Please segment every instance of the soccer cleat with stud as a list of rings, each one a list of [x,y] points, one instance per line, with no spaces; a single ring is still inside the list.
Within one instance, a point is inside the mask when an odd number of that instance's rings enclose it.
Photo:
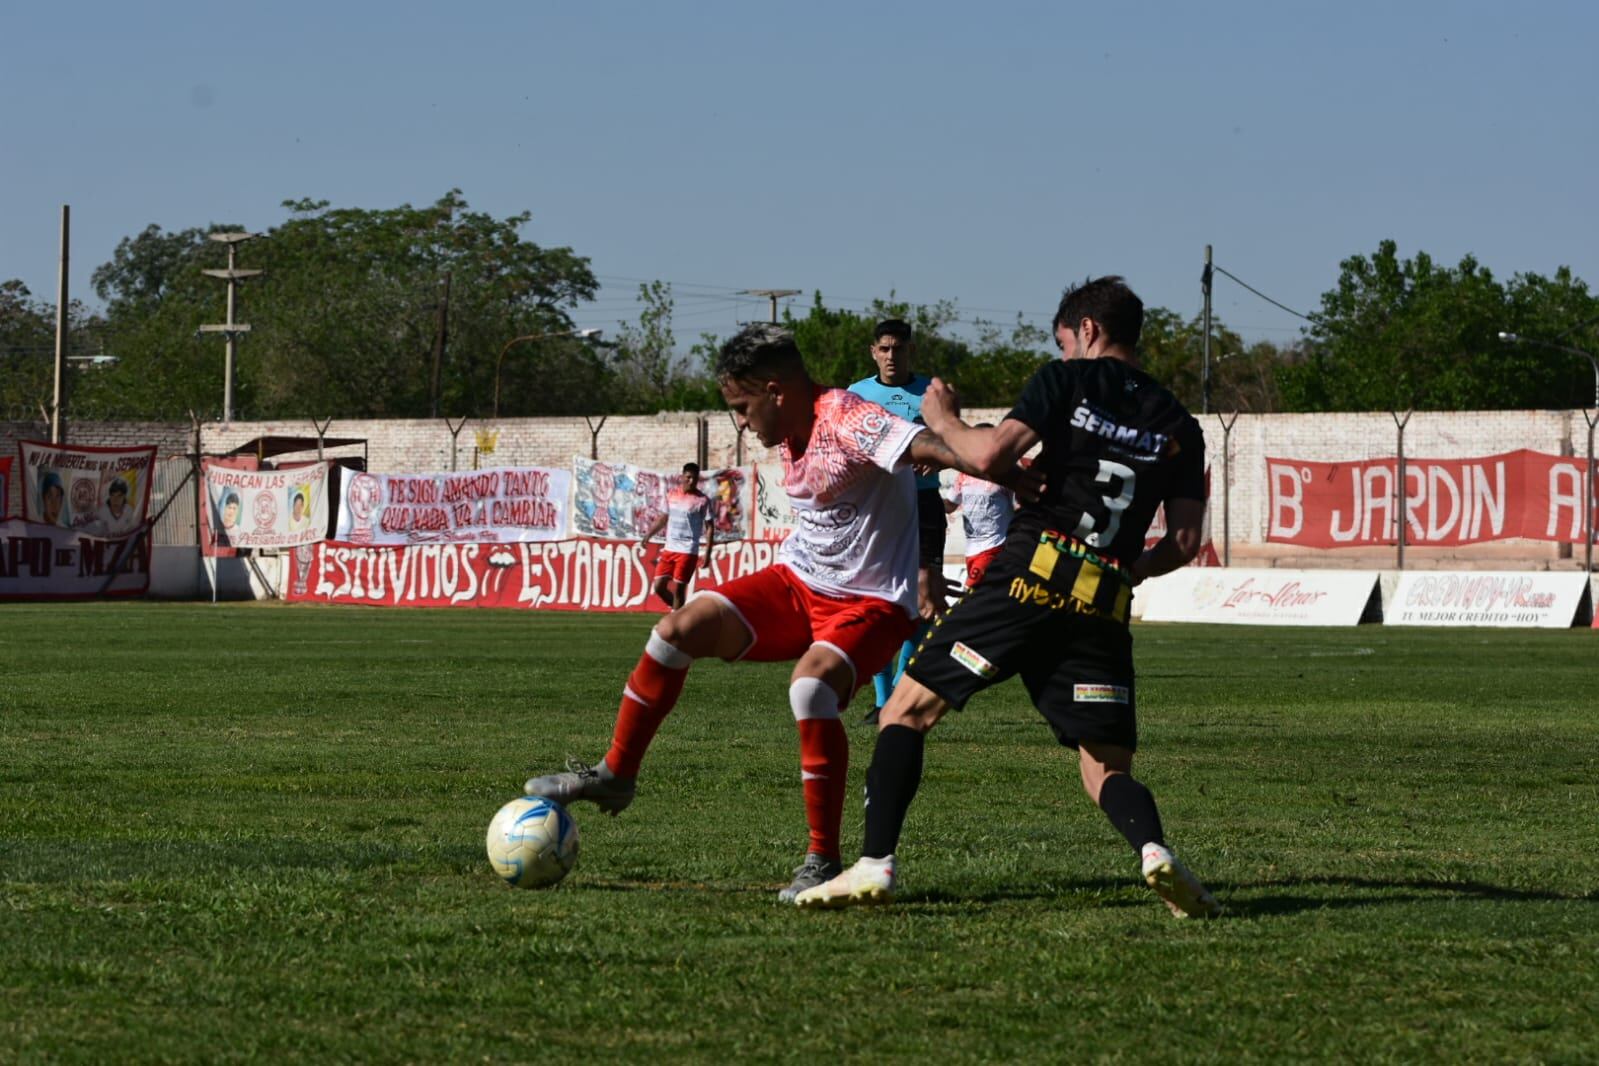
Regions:
[[[603,761],[592,767],[569,757],[565,772],[530,778],[524,785],[524,794],[553,800],[564,805],[579,801],[591,802],[614,817],[631,803],[635,794],[635,781],[631,778],[620,778],[613,774]]]
[[[793,880],[790,885],[781,890],[778,895],[779,902],[793,903],[802,892],[820,885],[839,874],[843,868],[840,860],[828,858],[818,853],[808,853],[801,866],[795,867]]]
[[[1214,918],[1221,915],[1223,908],[1197,878],[1164,846],[1150,842],[1142,850],[1142,873],[1145,880],[1177,918]]]
[[[831,909],[855,906],[893,903],[895,893],[895,861],[893,856],[878,859],[864,857],[848,869],[824,883],[799,893],[794,901],[802,909]]]

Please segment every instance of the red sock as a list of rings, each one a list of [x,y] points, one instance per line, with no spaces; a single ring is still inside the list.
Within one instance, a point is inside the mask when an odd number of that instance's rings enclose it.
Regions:
[[[637,776],[642,759],[661,723],[674,706],[682,690],[688,670],[688,664],[670,669],[650,654],[659,639],[652,634],[651,642],[628,678],[615,724],[611,746],[605,757],[606,766],[619,777],[630,778]],[[671,655],[682,657],[680,653],[661,642]]]
[[[841,822],[847,787],[848,745],[846,730],[841,720],[836,718],[801,718],[797,723],[800,737],[803,790],[810,833],[809,851],[837,860],[841,852]]]

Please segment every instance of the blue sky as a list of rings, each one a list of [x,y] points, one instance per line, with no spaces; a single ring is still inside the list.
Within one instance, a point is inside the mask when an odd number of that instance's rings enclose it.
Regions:
[[[0,95],[5,99],[0,174],[0,279],[21,277],[39,298],[54,300],[60,204],[73,205],[72,294],[93,300],[87,278],[123,238],[154,222],[170,230],[224,221],[262,230],[283,220],[282,199],[311,196],[358,208],[430,202],[457,186],[476,210],[534,213],[526,237],[586,254],[604,285],[600,301],[575,313],[579,325],[611,327],[634,314],[637,280],[673,282],[680,341],[765,314],[765,303],[735,296],[743,288],[820,290],[831,305],[856,308],[891,291],[914,302],[955,299],[965,317],[1048,319],[1063,284],[1090,274],[1123,272],[1148,303],[1196,313],[1204,245],[1214,244],[1217,263],[1291,308],[1309,312],[1337,278],[1339,260],[1390,238],[1449,263],[1470,252],[1500,276],[1567,266],[1599,286],[1599,6],[1579,3],[956,3],[461,3],[53,3],[0,5]],[[1248,338],[1294,339],[1299,320],[1219,279],[1216,312]]]

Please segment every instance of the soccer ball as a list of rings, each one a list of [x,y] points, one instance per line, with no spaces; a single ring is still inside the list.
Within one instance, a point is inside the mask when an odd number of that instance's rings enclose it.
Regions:
[[[487,858],[497,874],[515,888],[537,888],[554,886],[571,870],[578,857],[579,837],[576,823],[560,804],[540,797],[518,797],[501,807],[489,824],[486,842]]]

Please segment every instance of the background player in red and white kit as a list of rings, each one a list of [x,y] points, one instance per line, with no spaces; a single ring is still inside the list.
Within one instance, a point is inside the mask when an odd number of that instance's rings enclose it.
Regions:
[[[1119,277],[1103,277],[1066,290],[1053,323],[1063,358],[1039,369],[1001,426],[983,430],[960,422],[952,391],[936,380],[924,396],[923,417],[960,454],[978,466],[1002,471],[1039,443],[1043,446],[1032,468],[1045,474],[1045,492],[1018,512],[1002,552],[980,583],[953,606],[919,649],[881,715],[876,748],[868,776],[864,855],[848,872],[797,897],[799,906],[833,907],[892,900],[897,868],[894,856],[904,819],[921,779],[925,735],[951,707],[962,708],[973,694],[1018,674],[1060,743],[1078,750],[1082,786],[1137,854],[1144,879],[1178,917],[1213,917],[1222,908],[1168,848],[1154,797],[1130,772],[1137,742],[1132,637],[1126,621],[1133,585],[1189,563],[1199,550],[1204,509],[1204,439],[1198,424],[1172,393],[1138,368],[1137,348],[1144,306]],[[1145,534],[1162,504],[1168,517],[1167,535],[1144,551]]]
[[[702,536],[705,542],[704,563],[709,567],[714,539],[714,524],[709,521],[713,502],[698,488],[700,469],[698,463],[690,462],[683,465],[681,484],[669,492],[666,499],[666,512],[657,518],[642,538],[645,545],[665,528],[666,539],[658,556],[653,574],[652,590],[666,605],[669,610],[682,607],[699,558],[698,551]]]
[[[764,446],[780,450],[786,492],[798,521],[772,566],[696,596],[657,623],[624,689],[610,748],[597,766],[571,764],[568,771],[529,779],[524,791],[564,802],[587,800],[616,815],[633,801],[640,763],[657,730],[677,700],[693,660],[710,656],[726,660],[795,661],[787,696],[799,729],[802,780],[809,836],[806,858],[779,897],[783,902],[839,873],[840,826],[847,783],[848,745],[840,713],[858,687],[885,664],[912,630],[917,611],[918,546],[913,464],[960,465],[939,436],[847,391],[813,383],[791,335],[773,325],[748,326],[723,346],[716,368],[721,390],[738,426],[752,430]],[[1037,479],[1017,470],[1023,484]]]
[[[965,539],[966,588],[976,587],[988,566],[1002,549],[1015,509],[1015,495],[1006,487],[960,472],[956,476],[949,494],[944,500],[946,513],[961,512]],[[993,428],[991,423],[979,423],[976,428]]]

